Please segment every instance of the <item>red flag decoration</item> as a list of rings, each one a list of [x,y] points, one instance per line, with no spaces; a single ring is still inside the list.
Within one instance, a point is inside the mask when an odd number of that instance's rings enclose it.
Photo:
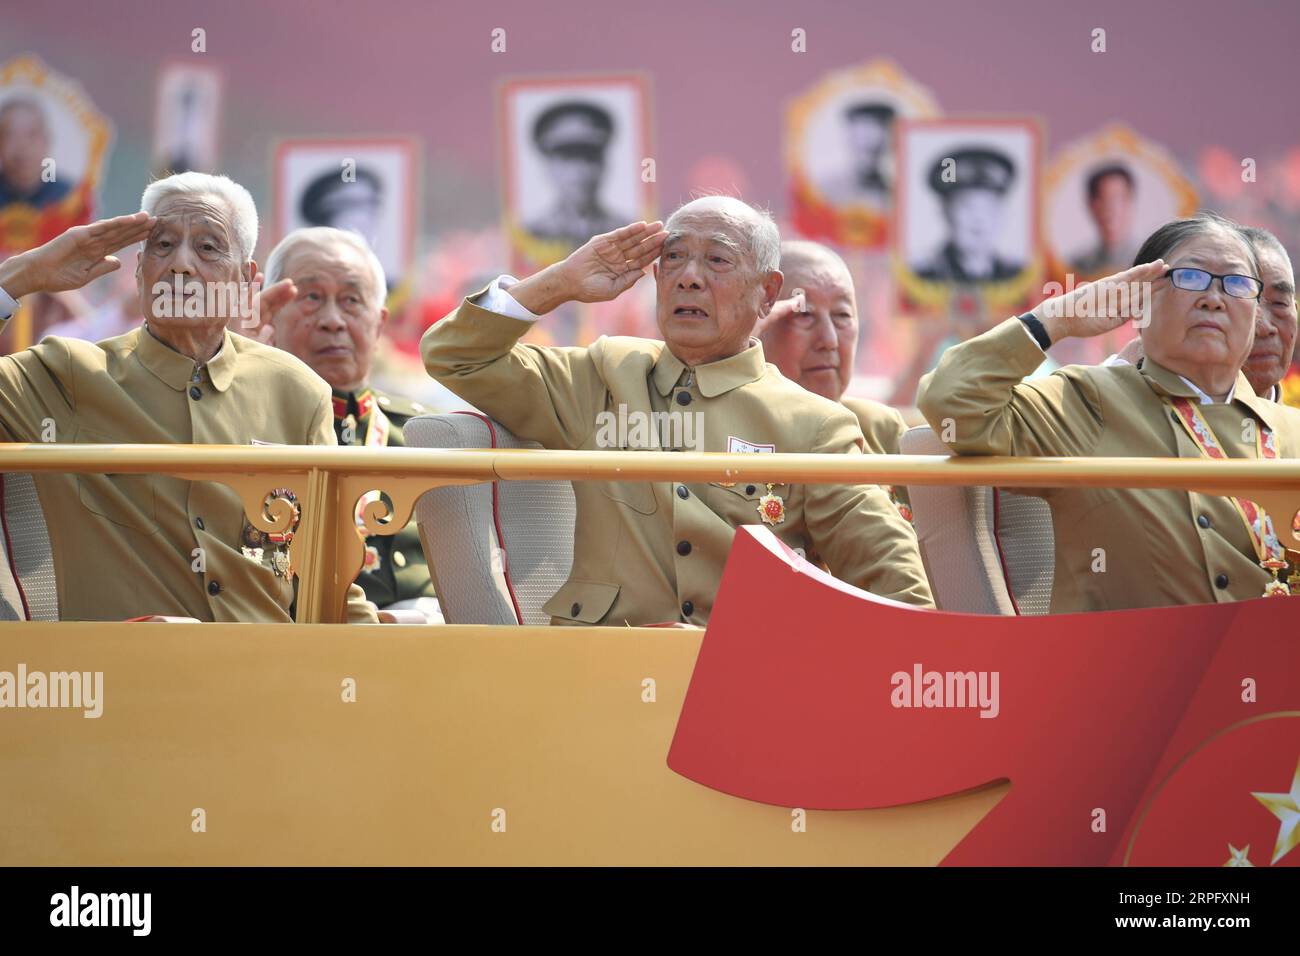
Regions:
[[[1250,844],[1246,858],[1255,865],[1296,865],[1300,785],[1300,601],[1278,598],[1225,604],[1034,617],[968,615],[912,608],[843,584],[804,560],[759,525],[739,528],[668,755],[669,768],[694,781],[744,799],[803,809],[851,810],[907,804],[1011,780],[1009,794],[944,858],[945,865],[1223,864]]]

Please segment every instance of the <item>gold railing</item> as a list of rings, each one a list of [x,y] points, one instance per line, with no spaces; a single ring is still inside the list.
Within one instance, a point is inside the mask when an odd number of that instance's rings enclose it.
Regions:
[[[1166,488],[1255,500],[1273,515],[1287,546],[1300,549],[1293,521],[1300,509],[1300,459],[1219,461],[1146,458],[1039,458],[767,454],[589,451],[382,449],[299,446],[0,444],[0,472],[151,473],[222,483],[236,491],[252,524],[266,532],[286,531],[293,516],[289,504],[277,498],[266,514],[262,506],[274,488],[293,490],[303,513],[291,547],[291,560],[299,575],[298,620],[309,624],[342,622],[346,589],[363,564],[365,538],[352,517],[364,494],[382,490],[394,504],[391,515],[381,501],[364,507],[366,534],[395,534],[408,523],[418,497],[431,488],[496,480],[585,480],[831,484],[958,485],[1032,488],[1073,487]]]

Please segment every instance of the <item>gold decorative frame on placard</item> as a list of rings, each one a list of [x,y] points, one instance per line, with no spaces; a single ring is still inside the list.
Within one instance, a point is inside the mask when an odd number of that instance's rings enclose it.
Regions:
[[[1093,134],[1068,145],[1055,155],[1042,176],[1042,209],[1048,208],[1051,198],[1071,172],[1081,166],[1095,165],[1106,160],[1123,158],[1140,165],[1160,176],[1171,190],[1176,202],[1175,215],[1181,217],[1192,215],[1198,207],[1199,196],[1195,187],[1182,172],[1176,160],[1161,146],[1140,136],[1136,131],[1122,124],[1112,124]],[[1048,279],[1063,283],[1070,270],[1064,258],[1065,251],[1053,249],[1050,236],[1045,229],[1042,238]],[[1100,275],[1075,276],[1075,283],[1099,279]]]
[[[784,152],[792,205],[790,217],[797,231],[808,238],[826,240],[838,245],[872,249],[884,247],[888,241],[893,218],[891,207],[875,207],[862,203],[841,205],[821,194],[803,167],[801,151],[811,120],[827,101],[852,89],[860,89],[899,109],[900,118],[935,118],[941,115],[937,102],[929,90],[912,79],[890,59],[874,59],[861,66],[829,74],[809,90],[792,100],[787,107]]]

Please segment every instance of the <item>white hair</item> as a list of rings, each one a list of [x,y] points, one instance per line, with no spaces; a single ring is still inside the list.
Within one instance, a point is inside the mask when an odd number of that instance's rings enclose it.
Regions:
[[[759,273],[768,273],[779,269],[781,246],[779,230],[770,212],[752,205],[734,197],[723,195],[711,195],[694,199],[677,208],[668,218],[665,228],[671,235],[675,223],[685,216],[701,214],[713,214],[732,221],[743,229],[748,238],[750,250]]]
[[[268,257],[264,271],[264,285],[268,287],[284,278],[284,266],[291,252],[302,244],[326,245],[332,243],[338,243],[348,246],[361,253],[372,275],[373,286],[378,296],[377,302],[381,307],[387,298],[387,287],[384,269],[379,259],[364,238],[354,232],[325,226],[299,228],[290,233],[275,246]]]
[[[252,260],[258,236],[258,215],[252,196],[243,186],[224,176],[188,171],[154,181],[147,186],[141,200],[141,209],[153,216],[166,199],[177,195],[200,196],[214,196],[225,202],[229,209],[242,261]]]

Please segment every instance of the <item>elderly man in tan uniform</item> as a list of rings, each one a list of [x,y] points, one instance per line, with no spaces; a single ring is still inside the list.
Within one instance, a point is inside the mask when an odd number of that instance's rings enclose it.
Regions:
[[[1240,368],[1252,347],[1256,307],[1262,284],[1253,248],[1236,224],[1209,213],[1161,226],[1141,247],[1137,266],[1099,282],[1081,286],[946,352],[935,371],[923,378],[917,403],[934,429],[959,454],[1211,458],[1300,457],[1300,412],[1257,397]],[[1057,553],[1052,612],[1099,610],[1229,601],[1286,593],[1286,566],[1277,532],[1251,502],[1179,491],[1071,488],[1040,491],[1052,508]],[[1150,320],[1141,331],[1145,357],[1138,365],[1071,366],[1030,382],[1020,381],[1043,361],[1044,348],[1065,337],[1102,335],[1141,313],[1142,303],[1149,305]],[[1120,285],[1137,296],[1124,309],[1109,308],[1107,288]]]
[[[143,212],[72,229],[43,246],[0,263],[0,319],[13,314],[17,299],[34,292],[72,290],[121,266],[110,253],[142,241],[136,272],[142,327],[96,344],[54,336],[27,350],[0,358],[0,437],[7,441],[88,443],[335,444],[328,385],[296,358],[226,330],[235,308],[228,283],[255,283],[256,210],[246,190],[224,177],[187,173],[154,182],[144,191]],[[110,620],[152,615],[175,615],[206,621],[287,622],[294,594],[283,535],[257,549],[246,546],[248,526],[239,497],[224,485],[149,474],[40,474],[34,476],[52,543],[62,619]],[[349,595],[348,618],[357,621],[378,620],[356,587]],[[272,302],[293,294],[288,282],[265,295]]]
[[[782,242],[780,267],[784,278],[779,300],[757,324],[755,334],[763,344],[765,358],[779,369],[783,375],[810,391],[842,404],[856,415],[865,439],[865,450],[877,454],[899,454],[901,438],[908,426],[895,408],[867,399],[843,395],[851,379],[859,332],[855,290],[851,274],[842,258],[830,248],[804,239]],[[905,517],[911,517],[904,489],[885,486]]]
[[[750,337],[757,319],[770,308],[780,290],[779,236],[772,220],[739,200],[713,196],[681,206],[666,223],[638,223],[594,238],[566,259],[520,282],[504,276],[427,331],[421,346],[426,367],[435,378],[517,434],[552,448],[650,447],[722,452],[806,452],[861,454],[863,440],[853,416],[835,402],[805,392],[764,362],[761,345]],[[570,577],[546,606],[556,623],[613,624],[706,623],[736,526],[764,522],[787,544],[825,562],[835,576],[880,595],[923,606],[933,606],[913,532],[878,487],[741,483],[576,482],[577,510],[574,561]],[[657,320],[665,341],[603,337],[587,348],[543,348],[518,343],[535,321],[566,301],[609,301],[633,285],[656,258]],[[666,421],[666,412],[691,417],[673,433],[635,423]],[[612,421],[634,423],[625,430],[610,427]],[[754,595],[754,600],[780,600],[778,595]]]

